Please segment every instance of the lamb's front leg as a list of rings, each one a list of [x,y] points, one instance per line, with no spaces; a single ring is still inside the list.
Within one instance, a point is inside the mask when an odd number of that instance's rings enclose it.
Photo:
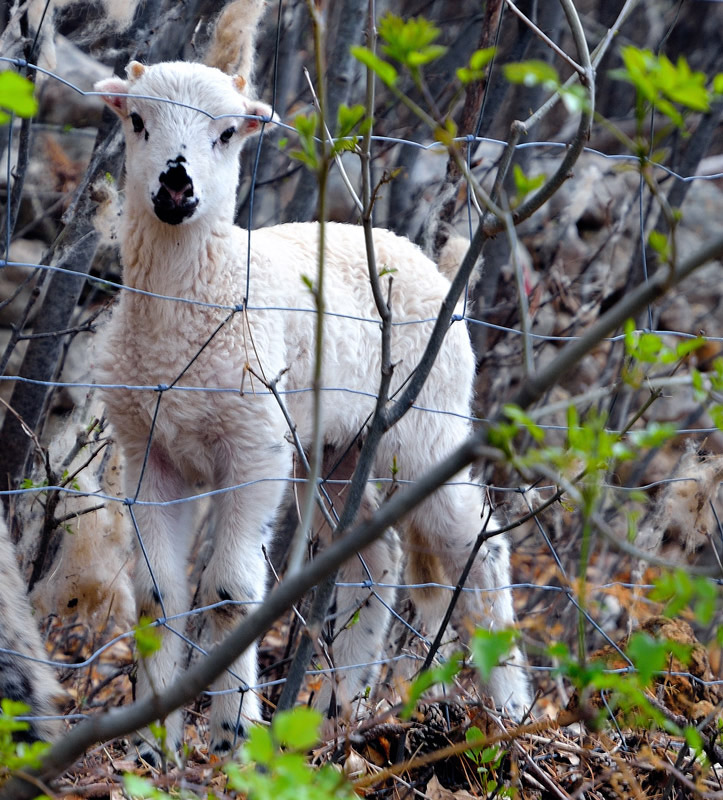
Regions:
[[[290,473],[286,455],[281,452],[271,452],[266,455],[257,451],[245,470],[234,470],[234,477],[225,479],[225,487],[242,485],[251,471],[254,483],[224,492],[217,496],[217,515],[215,547],[201,581],[201,602],[205,605],[219,604],[210,612],[214,643],[218,643],[263,601],[266,589],[267,569],[263,548],[268,544],[275,516],[283,497],[284,483],[278,479]],[[210,753],[222,754],[230,751],[240,737],[245,737],[249,724],[261,720],[261,702],[256,689],[257,677],[257,647],[255,643],[244,652],[213,686],[211,690],[223,692],[213,696],[210,717]]]
[[[188,496],[187,486],[162,448],[153,445],[144,471],[137,503],[130,508],[137,534],[137,558],[134,581],[138,618],[161,619],[164,623],[159,628],[161,646],[151,654],[138,660],[137,700],[142,702],[164,691],[173,681],[180,670],[183,653],[183,641],[176,631],[183,633],[185,619],[165,620],[189,610],[189,596],[186,569],[192,519],[191,501],[169,505],[155,505]],[[182,712],[177,711],[165,719],[167,748],[173,751],[180,749],[183,731]],[[156,763],[158,750],[153,735],[147,730],[142,732],[136,744],[140,755],[151,763]],[[135,459],[129,456],[127,485],[130,497],[135,494],[141,474],[142,460],[140,456]]]

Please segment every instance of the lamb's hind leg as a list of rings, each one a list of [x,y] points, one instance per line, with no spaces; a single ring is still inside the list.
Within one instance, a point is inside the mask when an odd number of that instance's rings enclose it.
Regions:
[[[460,483],[440,489],[418,507],[410,517],[410,537],[415,546],[423,550],[428,558],[438,559],[449,579],[456,582],[462,573],[479,533],[486,524],[489,530],[493,529],[494,521],[485,519],[490,515],[482,512],[481,492],[476,486]],[[510,583],[509,546],[506,539],[501,535],[483,544],[474,562],[452,619],[455,630],[463,636],[472,626],[495,630],[513,626],[515,622]],[[487,687],[498,705],[505,708],[518,719],[530,705],[530,692],[522,654],[515,647],[502,665],[493,670]],[[445,608],[438,604],[442,596],[447,603],[452,597],[435,591],[419,595],[414,601],[430,602],[429,616],[437,622]]]
[[[344,564],[339,571],[331,605],[324,630],[325,650],[330,662],[322,665],[333,669],[324,679],[314,702],[319,711],[335,716],[340,712],[346,716],[359,715],[363,708],[358,703],[368,688],[373,689],[379,673],[379,661],[384,649],[385,637],[391,621],[390,610],[396,601],[396,585],[401,575],[401,550],[396,530],[390,529],[379,539]],[[329,516],[341,515],[346,501],[348,486],[356,468],[359,450],[353,446],[342,451],[328,445],[324,453],[323,473],[327,479],[324,488],[324,502],[329,505]],[[368,519],[378,509],[378,499],[375,491],[367,485],[356,515],[356,521]],[[315,524],[319,537],[327,547],[333,537],[326,519],[317,511]],[[305,492],[302,488],[299,496],[305,500]]]
[[[240,486],[220,494],[216,498],[216,535],[213,553],[201,579],[200,596],[203,605],[221,604],[210,610],[214,644],[218,643],[264,600],[267,568],[264,550],[268,545],[272,528],[285,488],[279,477],[290,474],[289,454],[286,450],[269,447],[265,453],[262,447],[254,452],[253,463],[248,467],[229,471],[219,482],[221,486]],[[246,735],[248,725],[261,720],[261,703],[256,689],[257,677],[257,647],[254,642],[233,664],[211,688],[221,694],[213,696],[210,718],[210,752],[220,754],[230,751],[238,739]],[[243,486],[247,479],[249,468],[253,470],[253,483]]]
[[[328,626],[329,640],[328,648],[334,670],[324,682],[316,704],[321,711],[334,713],[340,710],[347,715],[360,711],[355,705],[363,696],[368,688],[373,690],[380,670],[379,659],[383,652],[385,639],[391,620],[390,610],[396,601],[396,585],[401,574],[401,549],[396,531],[392,529],[385,532],[384,536],[344,564],[339,573]],[[368,518],[377,507],[374,497],[368,491],[362,502],[359,518]]]
[[[168,505],[134,504],[130,509],[135,524],[139,547],[134,579],[137,610],[140,618],[163,619],[189,611],[189,602],[186,567],[192,518],[192,502]],[[181,617],[159,626],[160,647],[149,655],[139,659],[137,699],[141,701],[161,692],[171,684],[180,670],[184,645],[179,634],[183,632],[185,622]],[[144,473],[139,500],[157,502],[176,500],[187,495],[188,489],[165,452],[153,444]],[[167,748],[178,750],[182,739],[182,712],[175,712],[165,720]],[[157,762],[154,736],[144,730],[137,744],[139,754],[152,763]],[[131,495],[136,492],[143,459],[140,454],[137,459],[128,458],[128,490]]]

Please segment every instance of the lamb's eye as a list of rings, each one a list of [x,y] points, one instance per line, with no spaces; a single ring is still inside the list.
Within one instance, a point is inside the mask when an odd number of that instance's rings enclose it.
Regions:
[[[138,113],[132,112],[130,116],[134,132],[139,133],[144,130],[144,124],[142,119]]]
[[[236,131],[236,128],[232,126],[228,128],[222,132],[219,138],[221,142],[225,144],[228,143]]]

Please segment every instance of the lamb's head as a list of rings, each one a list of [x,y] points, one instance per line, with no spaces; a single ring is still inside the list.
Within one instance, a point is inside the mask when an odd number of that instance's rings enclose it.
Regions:
[[[233,213],[238,176],[238,158],[243,139],[260,129],[261,121],[255,117],[271,117],[271,107],[242,95],[244,80],[203,65],[184,62],[170,62],[147,67],[133,61],[127,67],[128,80],[112,78],[98,82],[95,87],[107,104],[122,119],[126,141],[126,198],[136,208],[151,212],[164,223],[174,225],[210,216],[231,220]]]

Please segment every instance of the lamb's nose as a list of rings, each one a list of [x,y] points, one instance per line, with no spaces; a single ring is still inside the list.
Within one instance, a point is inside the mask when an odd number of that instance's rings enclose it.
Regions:
[[[167,162],[168,169],[159,175],[159,190],[152,196],[155,213],[160,220],[169,224],[175,225],[192,216],[199,204],[199,198],[195,196],[193,183],[184,166],[185,160],[181,155],[175,159]]]
[[[169,194],[172,201],[175,205],[181,205],[186,201],[193,197],[194,191],[193,184],[184,167],[178,163],[159,176],[159,181]]]

